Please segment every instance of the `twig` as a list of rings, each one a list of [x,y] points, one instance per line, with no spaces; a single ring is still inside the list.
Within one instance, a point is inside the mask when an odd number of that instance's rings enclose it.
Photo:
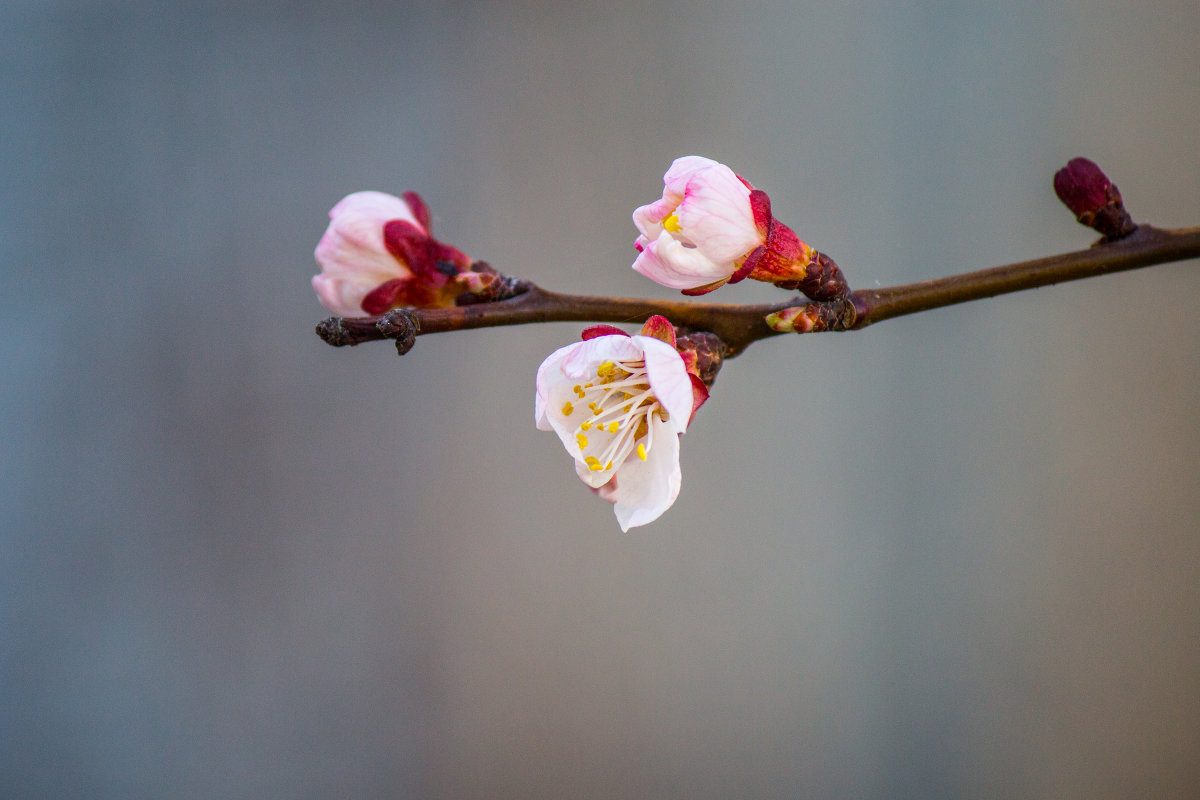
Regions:
[[[575,321],[580,322],[641,323],[651,315],[661,314],[678,326],[715,333],[729,346],[732,357],[755,341],[782,333],[769,327],[764,318],[796,306],[795,301],[771,304],[743,305],[586,296],[554,293],[526,282],[522,293],[503,301],[443,309],[400,309],[378,318],[330,318],[317,326],[318,335],[334,346],[353,345],[368,341],[469,329],[543,322]],[[917,283],[850,293],[847,301],[805,304],[809,307],[831,309],[830,324],[815,330],[856,330],[887,319],[1013,292],[1111,273],[1200,257],[1200,228],[1168,230],[1142,225],[1126,238],[1115,242],[1100,242],[1089,249]]]

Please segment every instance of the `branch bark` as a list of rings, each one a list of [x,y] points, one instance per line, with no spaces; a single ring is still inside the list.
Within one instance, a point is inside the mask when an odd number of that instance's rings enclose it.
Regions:
[[[812,330],[855,330],[892,318],[1037,287],[1200,257],[1200,228],[1168,230],[1143,225],[1121,240],[1099,242],[1088,249],[906,285],[852,292],[846,299],[821,303],[798,303],[794,300],[772,304],[745,305],[570,295],[548,291],[526,281],[517,284],[518,295],[506,300],[442,309],[398,309],[378,318],[329,318],[317,326],[317,333],[333,346],[353,345],[372,340],[397,339],[401,353],[410,348],[415,335],[500,326],[560,321],[623,323],[641,323],[654,314],[663,315],[678,327],[715,333],[728,345],[731,358],[754,342],[783,332],[769,327],[764,317],[801,306],[820,312],[828,323]]]

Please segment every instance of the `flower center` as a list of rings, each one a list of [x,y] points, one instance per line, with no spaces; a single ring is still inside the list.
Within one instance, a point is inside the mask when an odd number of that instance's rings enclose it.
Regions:
[[[673,212],[664,218],[661,222],[662,227],[666,230],[673,233],[678,233],[681,229],[681,224],[677,212]]]
[[[653,435],[650,419],[653,413],[665,422],[670,417],[650,388],[644,360],[607,362],[596,365],[593,381],[572,386],[580,406],[585,406],[591,413],[575,429],[576,441],[584,461],[592,472],[608,471],[620,466],[632,452],[644,462],[653,443]],[[568,418],[575,412],[575,404],[569,401],[560,410]]]

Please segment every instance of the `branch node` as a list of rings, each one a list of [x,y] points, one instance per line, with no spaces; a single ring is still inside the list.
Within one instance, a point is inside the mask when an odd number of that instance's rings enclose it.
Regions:
[[[353,346],[359,343],[350,336],[348,331],[343,324],[342,317],[330,317],[316,324],[315,329],[318,336],[328,344],[334,347]]]
[[[402,356],[411,350],[415,343],[415,339],[419,331],[419,322],[410,309],[398,308],[390,311],[383,315],[374,325],[383,338],[395,339],[398,356]]]

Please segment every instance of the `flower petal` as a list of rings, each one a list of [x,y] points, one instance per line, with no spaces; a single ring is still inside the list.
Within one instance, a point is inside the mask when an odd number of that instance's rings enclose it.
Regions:
[[[635,457],[627,459],[617,471],[618,486],[614,511],[623,531],[652,522],[664,513],[677,499],[681,483],[681,470],[679,462],[679,437],[671,424],[652,416],[650,423],[653,443],[644,462]]]
[[[654,281],[669,288],[688,289],[724,280],[734,271],[732,267],[714,262],[700,249],[686,246],[673,236],[666,234],[646,243],[633,264],[633,269]]]
[[[575,349],[579,348],[583,343],[577,342],[558,349],[549,355],[539,367],[536,379],[535,402],[535,424],[538,430],[553,430],[547,412],[551,391],[557,386],[564,386],[569,382],[562,370],[562,365]]]
[[[621,335],[607,335],[576,343],[562,364],[562,373],[573,381],[592,377],[594,365],[607,361],[624,361],[641,360],[643,353],[642,341],[646,337]]]
[[[728,167],[718,164],[696,174],[687,185],[685,195],[677,210],[683,236],[703,251],[712,260],[718,262],[730,262],[741,257],[763,241],[763,236],[757,228],[749,199],[751,193]]]
[[[692,384],[682,358],[676,349],[655,338],[637,335],[632,338],[640,344],[643,349],[646,367],[651,387],[655,395],[670,417],[669,423],[675,431],[682,432],[686,430],[693,406],[693,393]]]

